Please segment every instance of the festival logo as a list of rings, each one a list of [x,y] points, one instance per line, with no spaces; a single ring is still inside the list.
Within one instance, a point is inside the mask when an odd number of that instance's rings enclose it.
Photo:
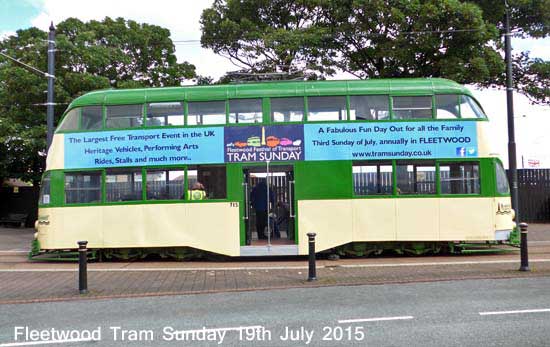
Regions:
[[[225,162],[245,162],[288,161],[303,160],[303,125],[282,125],[280,126],[261,126],[229,127],[225,128],[225,134],[224,138],[225,148]]]

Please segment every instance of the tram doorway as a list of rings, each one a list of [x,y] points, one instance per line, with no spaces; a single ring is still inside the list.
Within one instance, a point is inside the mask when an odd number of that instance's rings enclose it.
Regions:
[[[267,165],[245,167],[243,171],[244,201],[246,202],[244,219],[246,240],[246,246],[266,246],[291,245],[295,244],[295,224],[294,173],[293,166],[289,165]]]

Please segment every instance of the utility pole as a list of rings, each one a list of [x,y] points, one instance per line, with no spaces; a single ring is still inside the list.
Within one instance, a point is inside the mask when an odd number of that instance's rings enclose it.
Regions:
[[[518,191],[517,161],[515,135],[513,100],[513,79],[511,45],[510,18],[509,3],[505,0],[505,50],[506,72],[507,113],[508,127],[508,150],[509,168],[511,183],[511,197],[512,207],[515,212],[516,228],[520,228],[521,218],[519,206]],[[526,232],[524,236],[523,229],[521,235],[520,242],[521,262],[520,271],[529,271],[528,260],[527,253],[528,255]]]
[[[55,74],[54,70],[55,62],[55,28],[52,21],[49,28],[48,41],[48,53],[47,57],[48,63],[47,79],[48,77],[47,90],[47,149],[48,151],[52,143],[54,128],[54,82]]]

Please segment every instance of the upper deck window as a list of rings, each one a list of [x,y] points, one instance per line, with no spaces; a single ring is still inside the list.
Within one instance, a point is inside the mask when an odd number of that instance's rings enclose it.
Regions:
[[[80,129],[84,130],[88,130],[101,129],[103,121],[102,114],[102,106],[87,106],[82,108]]]
[[[258,123],[262,122],[262,104],[261,99],[235,99],[229,101],[229,123]]]
[[[385,120],[389,119],[389,97],[386,95],[362,95],[360,96],[350,96],[350,120]]]
[[[225,124],[226,120],[225,101],[209,101],[205,102],[188,102],[188,112],[187,125],[202,125],[221,124]]]
[[[304,98],[300,97],[290,97],[288,98],[271,98],[271,118],[273,122],[298,122],[303,121],[304,115]]]
[[[140,127],[143,122],[143,109],[142,105],[112,105],[106,107],[106,128],[127,128]]]
[[[394,115],[395,119],[427,119],[432,118],[432,96],[397,96],[393,98],[393,107]]]
[[[63,120],[59,126],[58,125],[57,131],[65,131],[78,130],[79,118],[81,109],[79,108],[74,108],[66,114]]]
[[[184,107],[182,102],[164,102],[160,103],[151,103],[147,104],[147,126],[161,126],[184,125]]]
[[[347,118],[346,96],[322,96],[318,97],[307,97],[308,105],[308,121],[323,121],[346,120]]]
[[[487,118],[481,108],[475,100],[469,96],[461,95],[461,102],[460,107],[461,117],[470,119],[475,118]]]
[[[459,96],[454,94],[448,95],[435,95],[436,101],[435,99],[436,105],[436,117],[439,119],[455,119],[459,118]]]

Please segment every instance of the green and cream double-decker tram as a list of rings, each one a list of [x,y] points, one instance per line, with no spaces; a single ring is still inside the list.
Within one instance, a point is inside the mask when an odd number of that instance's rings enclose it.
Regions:
[[[489,123],[482,109],[467,89],[451,81],[440,79],[382,79],[361,81],[270,82],[245,84],[123,90],[103,90],[85,94],[71,103],[55,133],[48,155],[40,199],[35,251],[48,252],[74,249],[78,240],[87,240],[89,248],[106,257],[130,257],[155,253],[180,257],[204,251],[231,256],[302,255],[307,253],[307,233],[316,232],[317,251],[334,250],[361,255],[388,249],[419,254],[462,243],[509,240],[514,225],[506,176],[499,159],[491,152],[486,133]]]

